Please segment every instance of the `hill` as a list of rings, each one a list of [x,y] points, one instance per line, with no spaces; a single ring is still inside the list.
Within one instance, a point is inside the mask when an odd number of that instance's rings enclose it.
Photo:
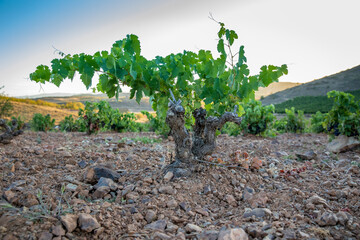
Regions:
[[[342,91],[347,92],[356,90],[360,89],[360,65],[355,67],[323,78],[316,80],[291,88],[276,93],[268,96],[261,100],[264,105],[277,104],[293,99],[297,97],[306,96],[326,96],[327,92],[334,90]]]
[[[82,94],[70,96],[67,95],[63,96],[58,95],[54,96],[49,95],[47,96],[38,98],[29,96],[29,98],[19,98],[9,97],[10,101],[13,106],[11,116],[20,117],[26,122],[30,121],[35,113],[40,113],[44,115],[48,114],[55,119],[56,123],[57,124],[67,116],[71,114],[74,116],[78,116],[78,108],[83,106],[81,103],[85,104],[86,101],[93,102],[103,100],[109,101],[110,105],[114,108],[118,109],[123,112],[131,112],[138,113],[143,110],[151,112],[152,110],[149,102],[149,98],[143,98],[139,104],[134,100],[129,98],[130,93],[121,93],[118,101],[114,98],[110,99],[104,94]],[[148,120],[140,114],[136,114],[138,121],[143,121]]]
[[[271,83],[268,87],[260,87],[258,91],[255,92],[255,98],[256,100],[260,100],[262,97],[266,97],[270,95],[287,89],[292,88],[296,86],[301,85],[301,83],[283,82],[273,82],[275,83]]]
[[[120,93],[118,101],[114,98],[109,99],[106,94],[82,94],[70,96],[56,96],[54,97],[50,96],[38,98],[44,101],[51,102],[59,104],[65,104],[68,102],[80,102],[84,104],[87,101],[91,102],[103,100],[109,101],[111,107],[118,109],[123,112],[139,112],[143,110],[148,111],[153,111],[149,102],[149,97],[144,97],[139,104],[133,99],[129,99],[131,93]]]
[[[50,114],[51,118],[54,118],[56,123],[57,124],[67,116],[70,115],[77,116],[78,112],[77,110],[64,109],[60,109],[55,107],[49,106],[44,106],[28,103],[21,102],[11,101],[12,105],[13,105],[12,116],[17,117],[22,117],[22,119],[26,121],[24,122],[29,122],[32,118],[35,113],[40,113],[44,115],[49,114]]]

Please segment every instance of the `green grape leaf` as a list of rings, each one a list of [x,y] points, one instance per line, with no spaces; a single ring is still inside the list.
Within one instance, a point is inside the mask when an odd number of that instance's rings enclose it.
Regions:
[[[58,88],[59,87],[63,80],[62,76],[60,74],[56,73],[55,74],[51,74],[51,83],[55,84]]]
[[[240,49],[238,54],[239,54],[238,62],[238,66],[240,66],[247,62],[247,58],[245,56],[244,46],[242,46],[244,45],[240,46]]]
[[[49,67],[44,65],[39,65],[34,73],[30,74],[30,79],[37,82],[44,83],[50,80],[51,73]]]
[[[224,23],[220,22],[219,21],[220,27],[221,25],[219,32],[218,33],[218,37],[221,38],[222,38],[225,33],[226,30],[224,26],[225,26]]]
[[[115,58],[111,55],[109,55],[106,59],[106,65],[107,69],[111,69],[115,68]]]
[[[138,90],[136,92],[136,101],[139,105],[141,100],[142,99],[143,95],[142,89]]]
[[[134,69],[134,65],[132,64],[130,68],[130,74],[134,80],[137,78],[137,73]]]
[[[224,41],[225,40],[221,39],[218,41],[217,50],[217,51],[226,57],[226,53],[224,47]]]

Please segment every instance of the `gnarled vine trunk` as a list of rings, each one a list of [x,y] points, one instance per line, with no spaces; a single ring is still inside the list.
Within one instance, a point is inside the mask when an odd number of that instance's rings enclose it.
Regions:
[[[166,122],[169,126],[171,130],[171,135],[173,136],[175,143],[175,161],[165,170],[174,172],[175,177],[189,175],[193,166],[193,162],[194,158],[200,159],[207,155],[212,153],[216,147],[216,130],[222,128],[226,122],[233,122],[237,124],[241,123],[242,118],[237,116],[236,109],[232,112],[226,112],[220,117],[213,117],[215,116],[206,117],[207,113],[205,109],[201,108],[195,110],[193,114],[195,121],[194,131],[192,135],[189,132],[185,127],[185,111],[181,104],[181,100],[176,101],[173,95],[172,96],[173,100],[170,100],[168,112],[167,113]]]
[[[2,128],[6,131],[0,135],[0,143],[7,144],[9,144],[14,137],[19,135],[24,132],[23,131],[22,129],[18,130],[17,131],[18,125],[18,123],[16,119],[11,120],[10,125],[8,125],[6,120],[2,119],[0,119],[0,128]]]

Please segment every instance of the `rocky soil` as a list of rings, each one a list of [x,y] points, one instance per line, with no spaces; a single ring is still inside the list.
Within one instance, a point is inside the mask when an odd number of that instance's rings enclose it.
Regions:
[[[360,149],[355,149],[342,153],[334,154],[325,148],[329,138],[325,135],[313,134],[284,134],[272,139],[252,136],[231,137],[224,135],[218,136],[218,147],[211,159],[217,159],[215,164],[199,162],[192,177],[174,179],[170,173],[164,175],[161,170],[174,159],[174,142],[169,139],[162,140],[152,133],[102,133],[89,137],[82,133],[45,133],[25,132],[9,144],[0,146],[1,201],[0,206],[0,239],[188,239],[360,239]],[[249,168],[232,161],[235,152],[241,152],[244,158],[261,160],[261,164]],[[141,136],[143,142],[130,139]],[[151,139],[156,143],[142,143]]]

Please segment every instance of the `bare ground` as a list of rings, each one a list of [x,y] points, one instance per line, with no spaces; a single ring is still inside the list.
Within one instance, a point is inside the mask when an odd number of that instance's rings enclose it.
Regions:
[[[360,149],[334,155],[326,150],[328,136],[317,134],[286,134],[273,138],[249,136],[230,137],[225,135],[218,136],[218,146],[212,158],[219,159],[220,165],[199,163],[196,171],[191,177],[167,180],[160,169],[170,162],[174,153],[174,142],[168,139],[156,143],[146,144],[129,139],[140,136],[149,139],[161,139],[153,133],[102,133],[89,137],[82,133],[44,133],[26,132],[14,139],[11,144],[0,146],[1,192],[3,197],[0,203],[0,239],[186,239],[212,239],[203,236],[217,236],[218,232],[226,229],[243,228],[250,239],[360,239],[360,175],[359,171]],[[119,175],[114,188],[101,191],[94,189],[93,168],[100,167],[116,171]],[[245,169],[231,163],[231,155],[238,150],[247,152],[250,158],[261,158],[263,165],[258,169]],[[91,219],[84,223],[77,218],[88,213]],[[75,219],[60,222],[60,217],[71,214]],[[65,226],[74,223],[74,230]],[[308,163],[298,158],[310,158]]]

